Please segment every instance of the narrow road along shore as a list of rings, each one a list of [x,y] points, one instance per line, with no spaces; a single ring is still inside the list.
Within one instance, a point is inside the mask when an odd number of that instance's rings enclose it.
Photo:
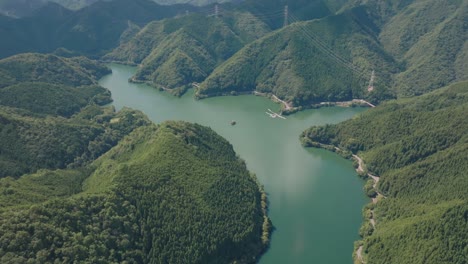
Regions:
[[[367,176],[369,176],[374,181],[373,186],[373,188],[377,194],[377,196],[372,198],[372,204],[376,204],[380,198],[384,198],[386,197],[379,192],[378,191],[376,187],[377,187],[377,183],[379,182],[380,178],[381,177],[379,177],[368,172],[367,171]],[[352,156],[358,163],[358,168],[355,170],[359,173],[363,173],[364,171],[363,159],[353,153]],[[360,263],[365,264],[362,255],[363,246],[361,245],[356,251],[356,256]],[[374,230],[376,229],[376,222],[375,217],[374,210],[370,210],[371,215],[369,219],[371,225]],[[338,150],[339,148],[334,147]]]

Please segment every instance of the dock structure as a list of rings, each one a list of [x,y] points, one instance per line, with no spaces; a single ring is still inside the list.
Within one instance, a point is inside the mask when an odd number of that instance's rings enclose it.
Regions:
[[[285,117],[280,114],[274,112],[270,109],[266,109],[269,110],[264,113],[268,114],[271,118],[277,118],[277,117],[282,119],[286,119]]]

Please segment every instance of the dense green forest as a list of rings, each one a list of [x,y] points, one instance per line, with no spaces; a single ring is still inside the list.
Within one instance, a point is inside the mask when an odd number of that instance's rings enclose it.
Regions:
[[[78,10],[87,7],[99,1],[97,0],[0,0],[0,13],[12,17],[22,17],[30,15],[48,3],[53,2],[58,4],[68,9],[73,10]],[[203,6],[215,3],[231,2],[228,0],[149,0],[157,3],[158,4],[165,5],[188,4],[198,6]],[[105,0],[109,2],[114,0]]]
[[[466,30],[467,26],[468,1],[440,1],[432,0],[430,1],[393,1],[394,5],[382,2],[369,4],[369,12],[375,12],[381,14],[379,20],[383,20],[379,38],[384,48],[398,60],[402,62],[404,67],[401,72],[395,76],[395,86],[399,94],[406,96],[419,95],[446,85],[455,81],[466,80],[468,71],[468,51]]]
[[[142,66],[133,81],[147,82],[180,96],[194,82],[204,82],[198,93],[199,97],[254,90],[271,93],[297,107],[308,107],[322,101],[337,101],[355,99],[365,99],[375,104],[388,99],[420,95],[451,83],[466,79],[467,66],[466,24],[467,2],[460,0],[444,3],[438,0],[386,1],[340,0],[289,1],[277,0],[245,1],[220,5],[220,16],[215,18],[213,5],[201,8],[188,5],[161,6],[149,0],[116,0],[108,2],[97,2],[77,11],[72,11],[52,2],[35,11],[32,15],[18,19],[0,16],[1,34],[11,36],[0,43],[0,58],[27,51],[50,52],[63,56],[83,55]],[[290,26],[280,29],[284,22],[283,8],[287,3],[289,12],[288,18]],[[376,72],[372,91],[367,93],[372,71]]]
[[[465,80],[467,71],[466,18],[468,6],[467,1],[452,1],[447,4],[435,1],[399,1],[374,3],[373,1],[350,1],[345,5],[336,2],[334,6],[342,8],[337,14],[304,23],[296,21],[301,20],[299,11],[291,11],[290,20],[294,23],[246,46],[214,71],[202,84],[197,94],[201,97],[224,94],[234,91],[254,91],[272,93],[295,106],[306,106],[323,101],[338,101],[362,98],[375,104],[392,98],[419,95],[456,81]],[[376,72],[373,84],[374,90],[367,93],[372,71]],[[328,2],[329,7],[334,5]]]
[[[23,82],[43,82],[71,86],[93,85],[97,84],[97,79],[111,72],[108,68],[84,57],[64,58],[48,54],[44,55],[31,53],[32,54],[21,54],[0,60],[0,88]]]
[[[115,145],[121,138],[129,133],[136,127],[149,122],[141,113],[129,110],[123,110],[116,114],[112,107],[104,108],[99,107],[111,102],[110,92],[106,89],[97,85],[97,79],[110,72],[109,68],[83,57],[63,58],[52,55],[30,54],[21,54],[0,61],[0,162],[1,166],[0,177],[11,176],[18,177],[25,173],[34,172],[39,169],[47,168],[52,169],[83,165],[92,161]],[[113,123],[112,120],[121,120]]]
[[[238,159],[229,143],[209,129],[198,125],[170,121],[159,126],[151,125],[141,126],[95,162],[87,170],[41,171],[18,179],[6,178],[0,180],[0,200],[5,202],[0,210],[0,258],[2,263],[32,263],[75,262],[103,263],[114,262],[137,263],[234,263],[253,263],[264,249],[268,240],[268,235],[263,235],[263,229],[268,234],[269,221],[262,206],[263,195],[259,191],[256,180],[247,170],[244,162]]]
[[[173,19],[152,22],[145,27],[133,38],[105,56],[103,59],[131,64],[141,64],[135,76],[133,81],[148,82],[157,87],[169,89],[175,94],[179,95],[192,86],[191,82],[202,82],[216,66],[231,56],[246,44],[266,34],[269,30],[268,26],[249,13],[239,13],[224,14],[222,18],[211,17],[195,14]]]
[[[207,263],[254,263],[268,243],[270,223],[266,214],[266,196],[227,142],[205,127],[179,122],[154,125],[141,112],[104,106],[112,101],[110,91],[98,85],[97,80],[110,72],[108,68],[88,58],[138,65],[138,71],[131,81],[149,83],[179,96],[197,82],[196,98],[253,91],[280,97],[299,110],[326,101],[342,101],[360,98],[381,105],[341,124],[313,127],[304,132],[301,139],[305,146],[339,148],[344,156],[359,155],[365,162],[365,171],[380,176],[375,189],[370,178],[364,188],[366,193],[379,201],[365,207],[363,213],[366,220],[361,229],[362,240],[357,242],[365,263],[467,263],[468,205],[468,144],[466,114],[468,106],[468,88],[467,1],[413,0],[374,1],[364,0],[250,0],[219,5],[219,17],[213,16],[214,8],[183,5],[162,6],[150,0],[76,1],[0,1],[0,69],[0,263],[51,263],[55,261],[85,263],[163,263],[184,262]],[[288,25],[284,25],[283,7],[288,4]],[[162,0],[162,4],[176,3]]]
[[[201,88],[197,92],[197,96],[201,97],[228,93],[232,91],[250,91],[255,90],[260,92],[273,93],[296,106],[307,105],[327,101],[344,101],[356,98],[365,98],[375,102],[394,97],[388,86],[391,79],[390,74],[379,77],[375,84],[379,89],[368,93],[366,84],[373,67],[377,65],[388,73],[396,72],[396,63],[379,45],[369,32],[375,27],[365,16],[367,15],[361,7],[342,14],[308,22],[299,22],[269,35],[248,45],[218,68],[201,84]],[[340,58],[326,56],[327,52],[324,47],[333,50]],[[318,35],[323,45],[314,44]],[[368,24],[358,23],[357,19],[369,22]]]
[[[27,52],[56,52],[62,56],[84,55],[96,58],[103,55],[120,44],[121,37],[133,29],[133,25],[143,26],[151,21],[171,17],[190,11],[196,10],[194,6],[184,5],[162,6],[148,0],[115,0],[111,1],[99,1],[86,8],[75,11],[69,10],[55,3],[48,3],[28,16],[16,19],[0,15],[0,36],[5,36],[0,43],[0,58],[4,58],[15,54]]]
[[[301,138],[305,146],[314,146],[318,143],[336,146],[347,152],[356,153],[363,158],[368,171],[381,176],[376,190],[386,197],[375,204],[371,204],[365,211],[366,217],[370,217],[368,210],[372,209],[376,223],[375,230],[366,222],[362,230],[364,259],[367,263],[467,263],[468,259],[467,232],[468,234],[468,176],[468,144],[466,114],[468,107],[468,82],[460,82],[420,97],[388,102],[340,124],[312,128],[304,132]]]
[[[253,174],[249,173],[244,162],[237,157],[231,145],[209,128],[181,122],[169,122],[159,125],[153,124],[140,112],[124,108],[117,112],[112,106],[101,106],[111,101],[110,91],[97,85],[97,79],[110,71],[105,66],[82,57],[64,58],[53,55],[23,54],[0,60],[0,226],[0,263],[111,263],[189,263],[254,263],[268,245],[271,224],[266,214],[266,197]]]

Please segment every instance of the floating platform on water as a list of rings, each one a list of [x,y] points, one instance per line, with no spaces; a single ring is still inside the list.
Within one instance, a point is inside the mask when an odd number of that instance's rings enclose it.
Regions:
[[[272,118],[277,118],[277,117],[282,119],[286,119],[285,117],[280,114],[274,112],[270,109],[266,109],[269,111],[265,112],[265,113],[269,115]]]

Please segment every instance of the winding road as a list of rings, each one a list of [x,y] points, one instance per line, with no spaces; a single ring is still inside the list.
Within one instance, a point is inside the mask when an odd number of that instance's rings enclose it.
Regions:
[[[379,192],[378,191],[376,187],[380,179],[380,177],[367,173],[367,177],[368,176],[373,179],[374,182],[373,187],[377,194],[377,196],[372,198],[372,204],[376,204],[378,200],[382,197],[384,198],[386,197]],[[354,154],[351,156],[356,160],[358,161],[358,168],[355,170],[359,173],[365,172],[364,171],[364,167],[362,158]],[[365,263],[363,259],[362,254],[363,247],[364,246],[360,245],[356,252],[356,255],[359,261],[363,264]],[[371,215],[371,216],[369,220],[374,230],[376,229],[376,222],[373,209],[370,211]]]

